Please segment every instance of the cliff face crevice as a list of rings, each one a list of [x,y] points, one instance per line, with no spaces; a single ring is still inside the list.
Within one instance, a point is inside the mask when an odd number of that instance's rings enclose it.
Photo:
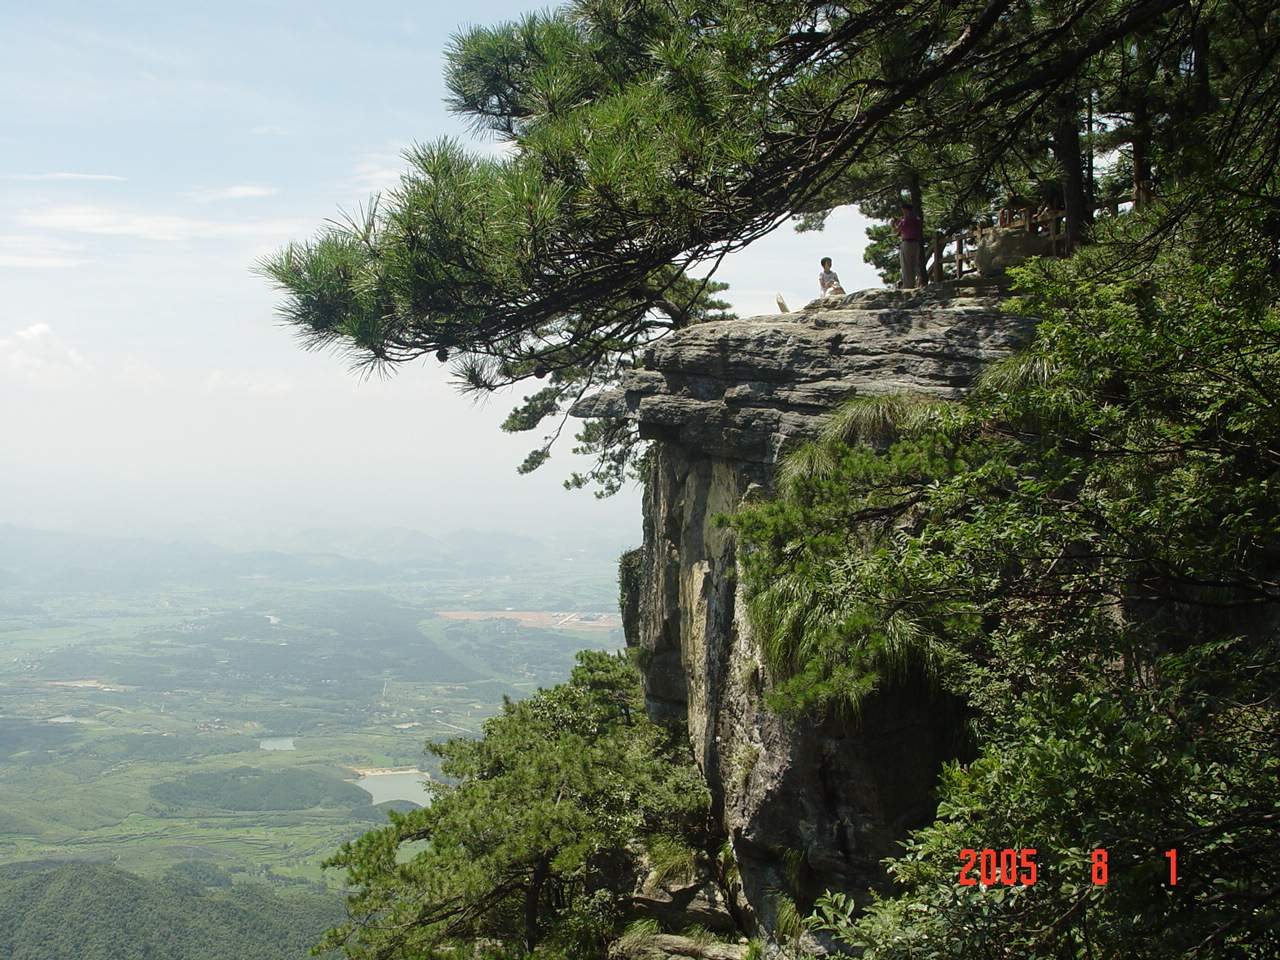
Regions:
[[[908,829],[932,817],[932,786],[941,762],[956,755],[960,719],[956,706],[932,700],[919,690],[897,689],[876,697],[856,727],[835,716],[819,721],[779,717],[764,705],[770,681],[737,594],[735,537],[716,517],[733,513],[749,497],[769,495],[779,457],[796,444],[817,435],[826,414],[853,394],[910,391],[944,397],[961,396],[983,367],[1013,350],[1030,335],[1031,321],[1004,312],[994,285],[917,292],[873,291],[812,303],[801,312],[697,325],[673,334],[650,349],[643,369],[630,372],[617,390],[582,401],[574,411],[579,416],[629,417],[654,444],[644,500],[644,543],[634,565],[628,640],[640,649],[648,709],[654,718],[683,720],[725,833],[732,841],[742,880],[741,914],[770,932],[779,891],[804,903],[826,889],[863,890],[883,875],[879,863]]]

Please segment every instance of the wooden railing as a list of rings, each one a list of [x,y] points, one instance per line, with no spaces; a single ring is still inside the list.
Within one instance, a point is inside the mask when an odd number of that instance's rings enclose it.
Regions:
[[[925,267],[926,282],[935,283],[977,273],[976,251],[983,238],[999,233],[1018,231],[1035,234],[1046,232],[1049,238],[1049,249],[1055,257],[1069,255],[1065,225],[1066,212],[1062,210],[1043,210],[1035,213],[1028,207],[1004,217],[1005,225],[976,224],[968,230],[958,234],[944,235],[939,233],[925,243],[929,245]],[[1113,216],[1120,213],[1120,201],[1109,201],[1097,205],[1095,212],[1106,212]]]
[[[935,233],[925,272],[928,282],[934,283],[949,279],[957,279],[977,272],[976,251],[983,238],[1010,231],[1022,231],[1032,235],[1046,230],[1050,239],[1050,249],[1054,255],[1066,255],[1065,211],[1050,210],[1037,213],[1028,208],[1017,212],[1006,220],[1006,226],[977,224],[968,231],[948,236]]]

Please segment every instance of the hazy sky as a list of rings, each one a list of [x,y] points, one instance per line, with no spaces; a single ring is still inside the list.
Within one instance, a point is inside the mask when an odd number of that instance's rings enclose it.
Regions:
[[[311,1],[207,5],[140,2],[4,4],[0,12],[0,425],[0,522],[101,532],[196,533],[229,543],[268,543],[275,533],[316,526],[505,527],[536,533],[549,529],[616,529],[639,540],[638,493],[603,502],[559,487],[572,462],[566,448],[531,478],[513,472],[532,440],[496,430],[513,398],[500,396],[479,407],[452,392],[445,368],[433,363],[404,369],[390,381],[360,381],[333,355],[304,353],[273,318],[273,292],[250,268],[256,259],[396,180],[405,146],[443,134],[465,135],[464,125],[443,108],[442,52],[450,34],[466,25],[507,19],[534,4],[477,0],[462,4]],[[855,215],[841,212],[823,235],[797,235],[787,226],[726,264],[720,273],[740,314],[771,312],[778,290],[794,305],[815,295],[819,256],[831,254],[848,290],[877,282],[861,260],[862,228]]]

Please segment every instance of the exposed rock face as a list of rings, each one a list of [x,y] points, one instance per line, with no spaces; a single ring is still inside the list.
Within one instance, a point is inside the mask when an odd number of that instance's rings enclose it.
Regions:
[[[698,927],[722,936],[736,933],[738,925],[721,884],[716,882],[714,867],[703,854],[696,854],[684,868],[660,870],[642,844],[633,844],[624,852],[593,859],[587,881],[588,889],[605,889],[625,903],[625,915],[628,920],[656,920],[664,930],[683,931]]]
[[[1047,232],[1032,233],[1019,226],[994,230],[985,234],[978,244],[975,255],[977,269],[983,277],[997,276],[1010,267],[1019,265],[1034,256],[1053,256],[1054,241]]]
[[[817,435],[825,414],[852,394],[908,390],[946,397],[960,396],[984,365],[1007,354],[1030,335],[1031,321],[1003,313],[994,284],[918,291],[871,291],[810,303],[802,312],[699,325],[676,333],[651,349],[644,369],[629,373],[619,389],[581,402],[575,415],[630,417],[656,444],[645,496],[637,629],[648,707],[653,717],[686,720],[692,745],[736,854],[744,890],[738,913],[772,932],[777,891],[804,901],[831,887],[860,892],[883,874],[879,864],[906,830],[932,816],[931,791],[940,762],[956,754],[956,711],[905,689],[879,697],[856,730],[834,718],[817,723],[784,719],[766,709],[761,695],[770,683],[736,595],[736,539],[716,518],[734,512],[747,496],[769,492],[779,455],[796,442]]]
[[[720,933],[733,932],[736,928],[735,920],[729,910],[722,892],[717,884],[703,875],[684,881],[679,880],[654,882],[644,877],[629,896],[630,909],[638,916],[654,918],[660,921],[666,930],[683,930],[696,926]]]
[[[1027,322],[999,312],[1000,293],[994,282],[977,282],[958,289],[944,284],[919,291],[874,290],[812,302],[799,312],[695,325],[659,342],[649,352],[644,369],[630,372],[620,388],[584,399],[572,411],[580,417],[628,417],[638,422],[645,436],[680,445],[699,456],[720,458],[739,464],[763,466],[766,477],[787,441],[815,436],[822,417],[847,396],[863,392],[916,391],[949,398],[964,392],[982,365],[1005,354],[1026,335]]]
[[[645,938],[632,941],[623,940],[613,945],[609,953],[610,960],[665,960],[669,958],[693,960],[742,960],[748,951],[745,945],[731,944],[667,934],[653,934]]]

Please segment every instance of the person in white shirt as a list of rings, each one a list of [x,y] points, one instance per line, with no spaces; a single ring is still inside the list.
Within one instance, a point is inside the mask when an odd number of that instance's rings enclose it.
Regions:
[[[819,276],[819,284],[823,296],[843,296],[845,292],[840,283],[838,276],[832,269],[832,258],[824,257],[820,262],[822,270]]]

